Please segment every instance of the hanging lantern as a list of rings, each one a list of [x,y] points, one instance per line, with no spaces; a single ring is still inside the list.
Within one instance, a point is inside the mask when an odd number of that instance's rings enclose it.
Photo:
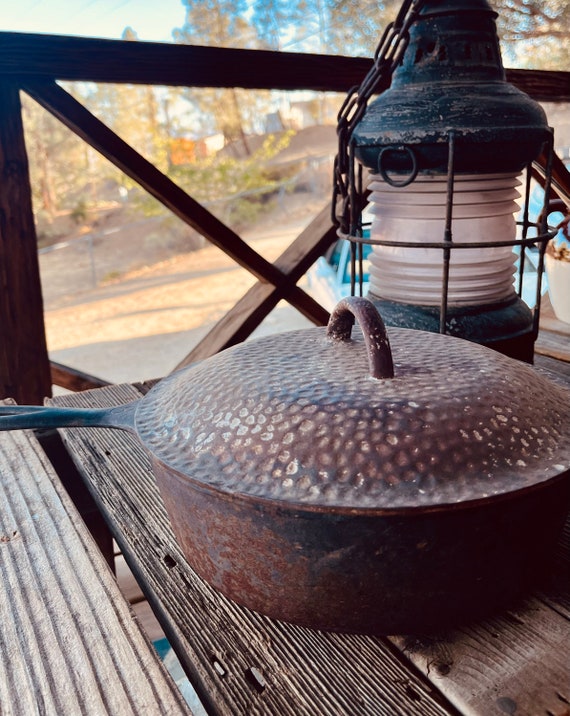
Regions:
[[[404,2],[397,19],[387,30],[377,50],[374,66],[360,88],[351,92],[339,115],[339,150],[335,170],[335,207],[340,235],[350,238],[357,248],[364,241],[372,243],[369,297],[380,309],[387,324],[448,333],[495,348],[508,355],[532,362],[534,341],[537,334],[544,249],[551,235],[544,223],[529,236],[527,219],[520,240],[516,219],[522,174],[526,168],[528,198],[531,164],[543,152],[551,161],[553,136],[541,106],[505,80],[495,23],[497,15],[485,0],[423,0]],[[520,264],[519,283],[522,289],[525,249],[535,243],[539,252],[536,304],[533,312],[515,291],[516,264]],[[368,198],[373,221],[364,240],[361,212]],[[389,88],[368,105],[369,98],[390,83]],[[550,177],[547,170],[545,197],[549,193]],[[353,266],[360,252],[355,248]]]

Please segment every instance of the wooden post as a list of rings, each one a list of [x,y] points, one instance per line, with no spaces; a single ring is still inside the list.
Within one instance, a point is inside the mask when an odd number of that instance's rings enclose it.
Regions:
[[[23,130],[19,92],[17,85],[5,81],[0,83],[0,397],[12,397],[22,404],[43,402],[43,398],[51,394],[51,381],[45,334],[36,234],[32,208],[31,190]]]

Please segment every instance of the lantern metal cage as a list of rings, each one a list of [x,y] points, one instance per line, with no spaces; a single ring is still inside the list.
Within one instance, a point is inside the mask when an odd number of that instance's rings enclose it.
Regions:
[[[405,0],[395,21],[386,30],[376,51],[373,66],[359,87],[350,91],[339,113],[337,129],[339,149],[335,162],[333,200],[333,219],[338,226],[338,236],[351,242],[351,294],[362,293],[363,261],[362,244],[402,249],[435,249],[442,252],[440,306],[412,306],[369,294],[369,298],[378,305],[387,324],[454,334],[489,346],[531,363],[539,324],[544,256],[547,245],[557,232],[547,224],[553,157],[553,133],[541,116],[542,111],[534,101],[499,78],[503,72],[497,38],[495,51],[488,36],[496,15],[485,2],[458,3],[444,0]],[[370,98],[387,90],[395,72],[406,75],[403,85],[417,69],[417,59],[428,41],[429,50],[447,58],[455,52],[453,44],[462,43],[460,51],[465,53],[465,31],[447,42],[419,37],[414,25],[430,23],[429,32],[451,32],[454,11],[465,13],[465,5],[471,5],[471,15],[483,17],[485,38],[477,44],[485,47],[486,55],[477,71],[488,87],[500,86],[497,104],[502,106],[498,113],[488,112],[491,122],[467,130],[449,125],[434,139],[435,131],[408,117],[419,83],[434,78],[438,63],[430,63],[419,81],[414,75],[410,94],[401,99],[407,88],[398,88],[394,111],[388,100],[371,120],[367,119]],[[504,142],[508,145],[507,156],[515,156],[508,170],[525,173],[523,206],[516,236],[504,240],[456,241],[454,235],[454,192],[457,179],[468,172],[465,167],[483,165],[482,176],[493,170],[493,148]],[[446,185],[444,229],[440,241],[369,236],[361,216],[369,195],[364,179],[365,166],[387,186],[403,189],[413,184],[420,174],[433,176],[435,172]],[[495,304],[456,307],[450,299],[449,287],[450,269],[455,252],[473,249],[484,251],[501,247],[510,247],[518,252],[518,300],[499,301]],[[524,278],[525,254],[530,246],[538,249],[536,297],[533,312],[520,299]],[[539,219],[530,221],[528,209],[534,163],[540,155],[544,169],[544,201]],[[523,122],[530,116],[529,146],[518,152],[528,139],[514,127],[500,128],[501,112],[516,114],[522,101]],[[451,107],[456,81],[448,62],[444,69],[451,79],[449,91],[443,82],[430,82],[426,92],[431,103],[438,102],[437,92],[442,88],[448,93],[442,104]],[[385,131],[381,122],[390,112],[404,124],[402,131],[392,122]],[[483,144],[482,157],[478,156],[478,140]],[[460,74],[466,75],[464,64],[458,63]],[[482,100],[492,106],[493,95]],[[505,91],[509,105],[505,111]]]

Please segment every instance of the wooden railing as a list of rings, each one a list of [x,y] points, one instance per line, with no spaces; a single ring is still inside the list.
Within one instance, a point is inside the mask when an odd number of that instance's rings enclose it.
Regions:
[[[328,313],[296,284],[317,257],[325,251],[335,237],[329,209],[323,210],[273,264],[265,260],[237,235],[132,148],[57,84],[57,80],[66,80],[196,87],[233,87],[288,90],[305,89],[344,92],[361,81],[372,63],[369,59],[305,54],[242,50],[11,33],[0,34],[0,397],[12,396],[22,403],[40,402],[51,393],[52,382],[75,390],[98,386],[105,382],[49,361],[46,342],[36,240],[27,157],[24,138],[19,91],[24,91],[123,171],[178,216],[253,274],[259,280],[184,360],[181,365],[212,354],[247,337],[283,298],[316,324],[326,323]],[[507,70],[507,79],[539,101],[570,101],[570,72]]]

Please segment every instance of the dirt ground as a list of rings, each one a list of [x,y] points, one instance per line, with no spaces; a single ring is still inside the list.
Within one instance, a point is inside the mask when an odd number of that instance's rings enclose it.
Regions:
[[[40,255],[48,347],[51,359],[113,382],[129,382],[160,377],[170,372],[177,364],[254,283],[255,279],[218,249],[212,245],[192,252],[177,253],[163,260],[156,260],[161,254],[168,253],[168,247],[161,246],[159,232],[154,224],[142,221],[118,231],[110,228],[107,242],[93,251],[93,244],[77,241]],[[244,232],[242,237],[269,261],[275,259],[312,219],[321,207],[313,201],[300,199],[294,204],[280,209],[253,230]],[[309,322],[294,309],[282,302],[265,320],[254,335],[310,326]],[[134,263],[143,266],[124,269]]]

